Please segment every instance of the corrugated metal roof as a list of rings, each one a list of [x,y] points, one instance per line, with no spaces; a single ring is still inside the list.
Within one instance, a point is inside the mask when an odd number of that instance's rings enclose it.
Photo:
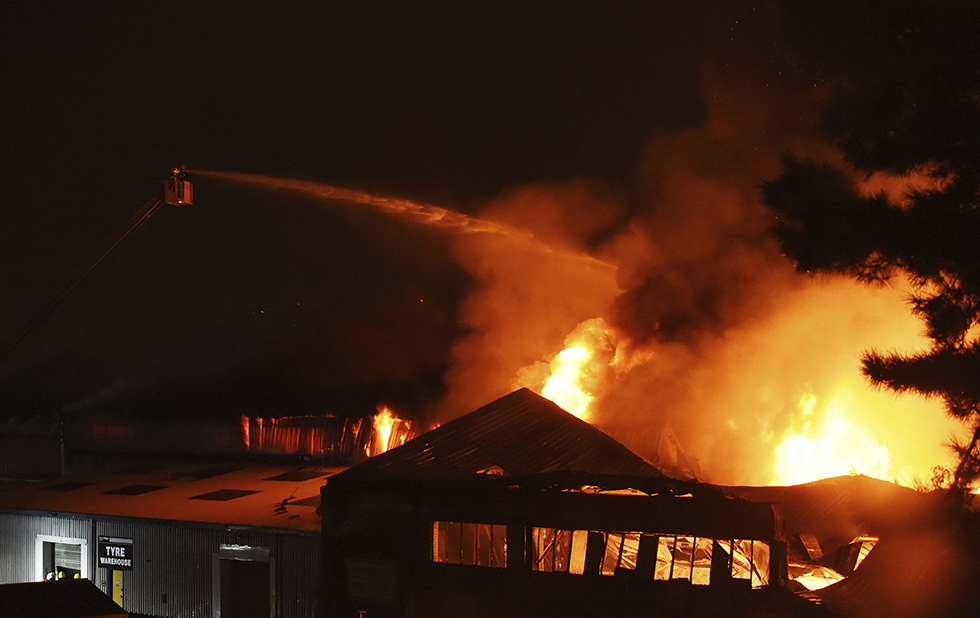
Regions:
[[[561,472],[582,472],[598,474],[655,477],[664,476],[657,468],[610,437],[546,399],[527,389],[520,389],[455,420],[451,421],[400,446],[366,461],[338,475],[346,480],[361,477],[460,478],[493,469],[506,475],[515,476]]]

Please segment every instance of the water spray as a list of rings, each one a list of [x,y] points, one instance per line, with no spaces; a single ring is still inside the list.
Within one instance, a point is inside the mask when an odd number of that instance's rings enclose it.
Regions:
[[[445,229],[459,233],[471,234],[482,233],[500,235],[513,240],[525,242],[546,253],[562,254],[566,257],[585,261],[610,268],[615,266],[585,253],[557,248],[541,240],[528,230],[450,210],[439,206],[410,200],[377,195],[362,191],[336,187],[325,183],[273,177],[262,175],[212,170],[195,170],[187,173],[228,181],[291,191],[317,197],[322,199],[339,201],[374,207],[384,213],[404,216],[417,223],[429,227]]]

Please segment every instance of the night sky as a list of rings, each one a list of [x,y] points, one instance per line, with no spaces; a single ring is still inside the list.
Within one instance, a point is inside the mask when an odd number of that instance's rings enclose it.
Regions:
[[[6,8],[3,22],[4,126],[0,289],[0,337],[6,343],[146,200],[159,194],[161,182],[174,165],[307,179],[431,202],[464,211],[510,187],[534,181],[590,177],[626,183],[649,137],[701,120],[696,67],[714,12],[689,8],[655,9],[643,3],[606,8],[542,3],[494,3],[482,9],[445,7],[442,3],[247,3],[239,7],[179,3],[103,3],[68,7],[46,3]],[[455,309],[467,292],[467,276],[449,258],[446,238],[371,213],[299,198],[284,206],[273,193],[191,177],[198,200],[192,209],[163,209],[32,332],[0,367],[1,409],[62,407],[104,394],[110,399],[132,392],[164,397],[161,406],[217,397],[237,406],[259,396],[262,406],[305,405],[378,388],[407,397],[433,397],[455,336]]]
[[[158,196],[172,166],[298,179],[429,203],[471,215],[493,212],[496,201],[523,188],[586,186],[615,205],[606,210],[574,203],[556,220],[579,252],[599,254],[618,233],[653,213],[661,229],[702,220],[695,211],[671,211],[671,184],[649,170],[672,167],[688,136],[711,130],[720,144],[736,133],[739,145],[698,159],[715,178],[732,177],[751,192],[796,131],[808,132],[819,84],[794,51],[842,32],[814,33],[814,23],[836,24],[828,11],[805,15],[777,3],[721,2],[513,2],[452,5],[425,2],[207,3],[30,3],[5,9],[1,26],[3,160],[0,169],[0,341],[7,342],[145,201]],[[142,414],[229,414],[362,413],[383,400],[422,414],[443,397],[454,345],[474,331],[459,315],[479,287],[473,268],[462,264],[454,235],[360,206],[192,173],[195,206],[163,208],[0,363],[0,416],[43,411],[132,410]],[[621,271],[616,313],[639,338],[681,339],[760,309],[742,304],[734,312],[726,294],[751,295],[756,282],[729,269],[706,275],[708,254],[671,271],[703,286],[687,300],[672,275]],[[736,235],[740,246],[769,252],[757,213]],[[710,192],[703,197],[704,218],[717,219]],[[720,100],[732,101],[725,117],[710,110]]]

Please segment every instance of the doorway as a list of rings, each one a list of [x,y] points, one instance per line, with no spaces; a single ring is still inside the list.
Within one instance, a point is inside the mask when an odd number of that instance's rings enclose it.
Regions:
[[[35,581],[62,579],[68,579],[89,578],[88,567],[88,545],[86,539],[44,535],[37,535],[35,542]]]
[[[267,548],[232,545],[221,545],[218,553],[213,556],[213,614],[215,618],[273,618],[275,610],[275,574],[274,563]]]

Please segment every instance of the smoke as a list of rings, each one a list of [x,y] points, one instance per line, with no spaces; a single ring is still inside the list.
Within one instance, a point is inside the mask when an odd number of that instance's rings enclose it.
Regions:
[[[614,431],[635,450],[655,460],[663,431],[669,431],[698,463],[706,480],[735,484],[768,483],[772,477],[773,450],[790,423],[802,390],[849,403],[846,412],[855,425],[871,428],[906,474],[927,477],[931,466],[945,461],[941,443],[951,430],[937,403],[897,398],[871,390],[860,375],[859,354],[870,347],[910,349],[924,345],[915,321],[908,313],[901,289],[870,289],[845,279],[800,277],[767,232],[769,217],[759,198],[758,183],[779,173],[779,155],[786,152],[838,162],[840,155],[817,137],[815,127],[825,92],[796,71],[775,37],[775,24],[763,17],[734,30],[703,62],[702,91],[707,113],[701,127],[654,140],[637,169],[634,189],[624,194],[593,180],[518,188],[485,205],[480,216],[528,229],[552,245],[595,256],[614,268],[583,268],[576,260],[543,258],[498,236],[459,237],[454,246],[455,257],[473,274],[478,288],[465,302],[460,318],[468,334],[455,344],[447,383],[450,391],[438,408],[442,419],[471,410],[519,385],[540,389],[543,370],[578,324],[601,316],[615,331],[610,363],[594,391],[596,423]]]
[[[443,420],[474,409],[510,391],[518,369],[555,354],[563,339],[578,323],[603,313],[619,292],[614,266],[590,257],[576,245],[614,218],[618,207],[613,201],[601,199],[593,187],[575,183],[553,186],[541,185],[518,190],[487,205],[485,215],[533,230],[536,238],[547,240],[546,244],[521,242],[511,236],[487,234],[457,237],[453,254],[474,277],[476,288],[460,309],[460,319],[467,334],[453,345],[453,364],[446,376],[448,393],[436,410],[436,420]],[[565,250],[542,250],[556,246]],[[567,235],[569,228],[578,236]]]
[[[480,216],[471,216],[430,204],[336,187],[322,183],[212,170],[190,170],[194,175],[292,193],[286,200],[295,200],[297,195],[364,206],[402,221],[396,224],[404,228],[422,227],[450,240],[454,259],[478,284],[458,308],[463,336],[452,344],[453,360],[444,378],[451,388],[436,412],[436,419],[459,415],[507,392],[516,368],[552,353],[555,340],[560,341],[576,324],[603,311],[619,291],[615,279],[615,267],[579,248],[579,239],[609,226],[617,214],[618,203],[610,197],[600,203],[595,187],[576,182],[563,187],[527,187],[490,204]],[[315,328],[302,330],[301,336],[279,340],[281,351],[262,349],[262,354],[275,354],[275,365],[287,365],[291,374],[310,384],[379,382],[387,378],[411,380],[412,373],[438,364],[434,353],[426,357],[425,347],[439,348],[447,333],[444,311],[432,320],[432,304],[447,305],[446,298],[426,303],[407,275],[397,271],[385,296],[390,302],[366,302],[350,317],[319,310]],[[380,262],[385,270],[394,268],[388,260],[360,260],[356,271],[366,274],[371,288],[379,286],[380,278],[369,269],[369,261]],[[373,221],[377,244],[391,244],[390,234],[380,230],[381,221]],[[403,257],[407,265],[419,259],[417,248]],[[300,359],[294,359],[294,348],[307,350]],[[574,237],[567,237],[566,229],[576,230]],[[533,221],[522,218],[520,213],[529,213]]]
[[[902,302],[902,289],[871,289],[843,279],[812,279],[798,275],[767,233],[768,214],[759,201],[758,183],[779,173],[779,155],[786,151],[836,162],[840,156],[816,136],[817,115],[827,91],[798,70],[782,45],[775,15],[752,10],[750,15],[719,15],[714,47],[700,59],[702,120],[697,127],[655,136],[627,180],[618,186],[592,177],[515,187],[480,205],[477,217],[442,208],[314,183],[214,172],[195,173],[358,204],[447,233],[453,258],[470,277],[461,306],[442,303],[436,318],[429,299],[440,289],[409,270],[390,267],[392,262],[412,262],[409,252],[370,272],[358,259],[330,261],[312,250],[309,261],[330,264],[330,271],[358,273],[365,281],[343,280],[325,288],[324,299],[302,298],[304,308],[316,301],[316,321],[284,342],[273,360],[309,382],[347,387],[359,379],[410,378],[422,369],[443,368],[443,347],[451,339],[447,370],[441,376],[447,390],[429,412],[436,423],[464,414],[522,385],[540,389],[549,364],[581,325],[606,324],[612,331],[598,338],[603,348],[593,375],[595,422],[645,456],[655,458],[666,430],[697,461],[706,479],[728,483],[768,483],[774,446],[790,425],[802,390],[845,402],[848,417],[887,444],[897,465],[922,474],[943,458],[941,443],[950,429],[937,405],[871,391],[859,373],[859,355],[868,347],[908,349],[923,345],[915,322]],[[330,303],[354,288],[362,294],[356,313]],[[386,283],[398,291],[391,302],[376,291]],[[310,285],[313,274],[296,279],[297,293]],[[380,232],[366,245],[385,247]],[[386,269],[393,271],[381,284],[375,276]],[[345,256],[350,241],[331,255]],[[310,230],[326,238],[337,232]]]

